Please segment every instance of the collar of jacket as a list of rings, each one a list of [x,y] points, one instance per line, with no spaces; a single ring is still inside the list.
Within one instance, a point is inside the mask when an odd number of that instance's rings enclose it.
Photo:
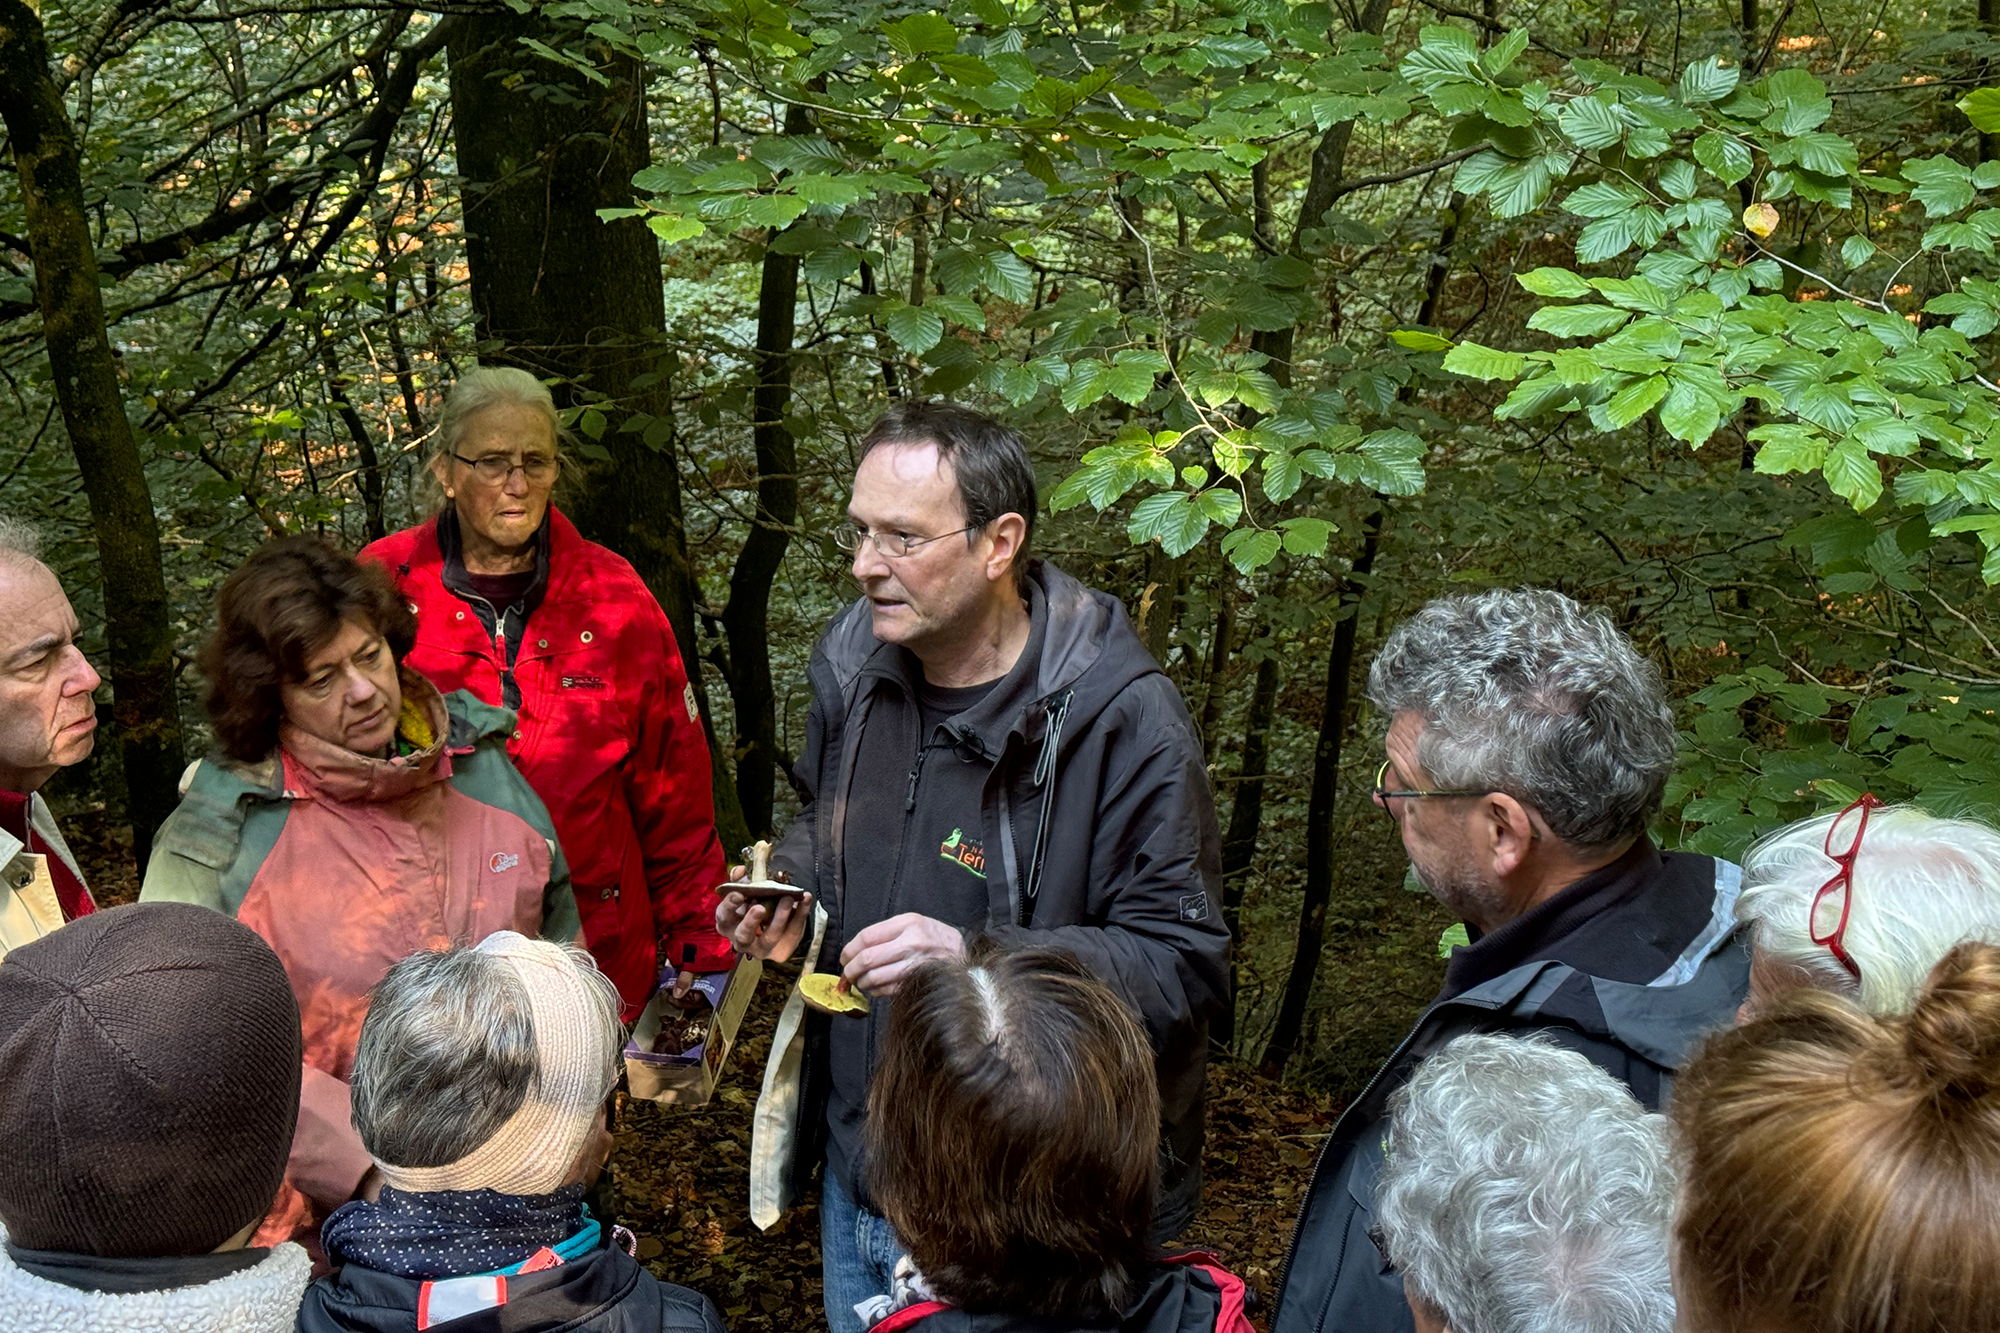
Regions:
[[[0,1325],[49,1333],[154,1333],[161,1329],[228,1330],[232,1333],[289,1333],[294,1327],[300,1299],[311,1277],[311,1260],[298,1244],[280,1244],[256,1265],[205,1283],[168,1290],[118,1294],[87,1291],[39,1278],[20,1268],[0,1244]]]
[[[243,799],[280,800],[299,794],[284,790],[283,744],[260,761],[250,762],[213,754],[189,766],[182,776],[180,789],[184,799],[196,783],[198,771],[205,775],[201,781],[215,783],[215,798],[227,804]],[[485,703],[461,689],[441,698],[448,725],[445,749],[451,755],[466,754],[483,741],[510,736],[516,725],[514,711]],[[422,676],[405,668],[398,673],[405,688],[437,694],[435,686]]]
[[[914,1318],[899,1319],[895,1314],[875,1326],[893,1333],[1045,1333],[1223,1333],[1236,1326],[1222,1322],[1229,1298],[1217,1281],[1218,1268],[1171,1260],[1154,1265],[1145,1275],[1145,1281],[1133,1302],[1121,1315],[1107,1321],[996,1312],[974,1314],[948,1306]],[[1241,1281],[1224,1273],[1235,1292],[1234,1312],[1241,1318]]]
[[[1741,891],[1741,867],[1716,858],[1708,919],[1676,957],[1659,973],[1641,981],[1614,981],[1552,959],[1524,964],[1440,1002],[1432,1012],[1455,1006],[1530,1017],[1575,975],[1586,976],[1603,1015],[1605,1036],[1663,1068],[1673,1070],[1682,1066],[1692,1045],[1718,1014],[1732,1016],[1748,979],[1748,939],[1735,919],[1735,905]]]
[[[1578,938],[1590,935],[1586,948],[1596,973],[1640,979],[1654,975],[1660,958],[1652,947],[1656,937],[1670,929],[1667,907],[1656,887],[1666,859],[1648,836],[1643,832],[1625,852],[1525,912],[1453,951],[1447,969],[1443,995],[1447,998],[1526,963],[1548,957],[1576,957]],[[1621,928],[1613,933],[1592,929],[1611,912],[1619,913]]]
[[[295,796],[324,796],[338,801],[379,802],[395,800],[450,778],[449,756],[453,752],[450,719],[443,697],[427,679],[405,667],[399,671],[404,698],[418,703],[438,740],[427,749],[408,756],[386,760],[359,754],[308,734],[287,723],[280,727],[280,747],[287,758],[287,781]]]
[[[37,792],[26,795],[25,812],[29,826],[40,832],[53,827],[53,817],[42,797]],[[9,828],[0,824],[0,867],[9,863],[25,849],[26,843]]]
[[[598,1327],[625,1328],[626,1324],[590,1320],[630,1296],[643,1274],[636,1261],[608,1242],[559,1266],[534,1273],[506,1277],[507,1304],[450,1321],[456,1333],[528,1333]],[[417,1308],[424,1282],[385,1273],[349,1262],[312,1288],[298,1314],[299,1333],[334,1333],[335,1329],[361,1333],[406,1333]]]
[[[566,531],[564,545],[582,541],[580,535],[569,521],[561,517],[552,502],[534,539],[536,554],[535,577],[521,598],[523,618],[533,614],[548,591],[555,563],[553,557],[557,523]],[[434,531],[441,561],[441,577],[444,588],[463,599],[477,598],[462,558],[462,537],[454,503],[447,503],[439,512]],[[507,612],[508,607],[494,607],[497,613]]]
[[[953,735],[993,759],[1005,753],[1010,736],[1017,733],[1032,744],[1047,725],[1050,701],[1067,691],[1072,695],[1064,732],[1077,736],[1131,682],[1160,670],[1135,632],[1122,604],[1111,595],[1088,588],[1044,560],[1030,560],[1027,588],[1032,629],[1021,659],[986,699],[958,719]],[[869,600],[862,596],[831,622],[814,649],[814,657],[830,674],[842,698],[851,704],[863,674],[891,674],[909,680],[902,649],[874,638]]]

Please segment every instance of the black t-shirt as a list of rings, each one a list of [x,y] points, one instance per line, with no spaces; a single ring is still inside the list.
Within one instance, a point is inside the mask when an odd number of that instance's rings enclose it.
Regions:
[[[829,939],[819,970],[839,971],[839,950],[866,926],[905,912],[916,912],[972,932],[988,923],[988,893],[981,800],[990,761],[975,753],[962,753],[943,723],[987,699],[1000,680],[956,689],[927,684],[914,657],[904,658],[905,673],[872,680],[873,700],[864,723],[847,802],[842,852],[844,893],[838,938]],[[876,996],[866,1018],[835,1016],[831,1022],[828,1164],[854,1199],[867,1200],[858,1167],[867,1089],[888,1017],[890,999]]]
[[[996,679],[967,687],[945,687],[933,685],[925,679],[917,684],[917,699],[923,731],[928,735],[944,722],[984,701],[992,692],[1000,680]]]

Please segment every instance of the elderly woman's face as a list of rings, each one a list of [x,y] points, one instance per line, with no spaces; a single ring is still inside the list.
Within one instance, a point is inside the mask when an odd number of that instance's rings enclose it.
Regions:
[[[456,508],[469,555],[517,552],[531,542],[543,523],[556,477],[556,441],[552,425],[540,411],[522,404],[502,402],[468,416],[452,456],[444,459],[445,483]]]
[[[286,720],[301,731],[336,746],[364,755],[382,754],[395,736],[402,699],[395,658],[386,641],[370,626],[347,619],[332,639],[306,661],[304,680],[282,684],[279,692]]]

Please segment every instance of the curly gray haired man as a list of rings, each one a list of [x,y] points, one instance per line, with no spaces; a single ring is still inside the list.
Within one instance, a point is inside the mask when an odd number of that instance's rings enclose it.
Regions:
[[[1461,1037],[1427,1060],[1392,1101],[1387,1159],[1376,1192],[1381,1231],[1389,1258],[1400,1272],[1417,1327],[1428,1333],[1669,1333],[1675,1319],[1667,1248],[1676,1183],[1666,1119],[1645,1111],[1619,1083],[1580,1055],[1544,1041],[1475,1034]]]
[[[1673,768],[1677,734],[1658,671],[1605,616],[1550,590],[1478,592],[1434,601],[1390,635],[1371,668],[1368,697],[1390,720],[1373,800],[1395,821],[1417,879],[1464,923],[1470,943],[1452,951],[1441,991],[1387,1065],[1337,1122],[1308,1189],[1274,1320],[1274,1333],[1411,1329],[1401,1279],[1379,1249],[1373,1225],[1388,1101],[1425,1056],[1466,1032],[1541,1033],[1602,1069],[1653,1110],[1695,1037],[1727,1024],[1748,986],[1749,954],[1733,913],[1742,873],[1734,864],[1657,848],[1646,833]]]

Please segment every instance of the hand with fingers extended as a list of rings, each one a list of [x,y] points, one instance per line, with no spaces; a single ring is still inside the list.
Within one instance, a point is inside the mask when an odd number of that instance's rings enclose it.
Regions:
[[[962,931],[933,918],[916,913],[903,913],[864,928],[846,945],[840,956],[843,976],[850,985],[870,995],[893,995],[911,970],[923,962],[939,959],[962,959],[967,955]]]
[[[716,913],[716,931],[731,942],[736,951],[762,959],[781,961],[789,959],[801,942],[811,916],[812,894],[806,894],[798,898],[756,899],[722,886]],[[748,867],[736,864],[729,870],[731,882],[745,878]],[[789,882],[788,872],[774,870],[769,873],[777,882]]]

